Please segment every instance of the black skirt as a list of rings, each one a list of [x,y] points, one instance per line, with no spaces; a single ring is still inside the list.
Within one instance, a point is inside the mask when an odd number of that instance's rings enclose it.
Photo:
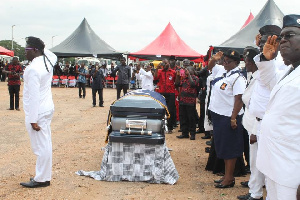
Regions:
[[[229,117],[217,114],[218,113],[211,112],[212,119],[213,123],[213,130],[215,146],[216,153],[218,158],[223,159],[231,159],[241,157],[243,154],[244,145],[243,136],[243,127],[241,123],[242,119],[242,115],[238,115],[236,119],[237,121],[237,128],[232,130],[231,125],[231,118]]]

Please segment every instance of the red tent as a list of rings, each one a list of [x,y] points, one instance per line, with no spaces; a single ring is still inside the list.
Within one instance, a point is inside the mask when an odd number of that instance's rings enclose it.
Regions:
[[[8,50],[1,46],[0,47],[0,55],[5,55],[13,57],[14,55],[14,51],[12,51]]]
[[[198,53],[187,45],[178,35],[171,24],[169,22],[168,24],[162,33],[152,42],[147,46],[141,50],[137,52],[128,54],[130,58],[138,58],[152,60],[156,60],[165,58],[169,58],[170,56],[174,56],[178,59],[185,59],[183,58],[193,59],[200,58],[202,55]]]
[[[254,17],[251,11],[250,12],[250,13],[247,20],[245,22],[241,29],[242,29],[248,25],[254,18]]]

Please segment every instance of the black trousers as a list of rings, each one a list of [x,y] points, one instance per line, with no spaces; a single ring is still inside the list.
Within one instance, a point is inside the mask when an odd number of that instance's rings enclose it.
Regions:
[[[103,89],[92,89],[92,93],[93,105],[96,105],[96,94],[98,91],[99,99],[99,107],[101,104],[102,106],[104,102],[103,101]]]
[[[85,86],[86,88],[86,83],[78,82],[79,91],[79,95],[80,99],[82,96],[81,92],[82,93],[81,91],[83,91],[83,97],[87,96],[86,95],[86,90]]]
[[[15,109],[13,108],[18,109],[19,107],[19,99],[20,85],[10,85],[8,86],[10,97],[10,109]]]
[[[170,114],[170,118],[167,120],[167,124],[168,130],[173,130],[175,124],[173,123],[176,122],[176,116],[175,112],[176,114],[175,98],[175,94],[173,93],[161,93],[161,95],[163,95],[165,97],[168,109]]]
[[[117,99],[121,98],[120,97],[121,92],[123,89],[123,95],[125,95],[126,94],[129,87],[129,84],[116,84],[117,92]]]
[[[191,137],[193,135],[195,135],[196,129],[196,117],[194,113],[195,113],[195,106],[185,105],[181,105],[179,106],[180,118],[180,127],[182,131],[182,135],[184,135],[188,136],[190,132]]]
[[[205,111],[205,101],[200,100],[200,115],[198,123],[198,127],[201,131],[205,131],[204,128]]]

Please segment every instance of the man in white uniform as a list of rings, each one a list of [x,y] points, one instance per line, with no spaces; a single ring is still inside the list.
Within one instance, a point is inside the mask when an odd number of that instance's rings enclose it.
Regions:
[[[51,130],[50,126],[54,110],[54,106],[52,98],[51,88],[51,84],[53,72],[53,66],[57,60],[57,58],[53,53],[46,49],[43,41],[35,37],[26,37],[26,57],[31,63],[26,68],[24,75],[23,104],[25,115],[25,125],[30,137],[32,150],[37,155],[36,168],[36,173],[34,178],[30,178],[29,182],[20,183],[22,186],[31,188],[42,187],[46,187],[50,185],[52,166],[52,151]]]
[[[153,81],[153,75],[151,70],[151,66],[149,65],[148,64],[145,71],[143,68],[142,69],[139,63],[137,66],[138,74],[137,72],[136,76],[138,80],[141,80],[142,84],[142,89],[153,91],[154,90]]]
[[[256,56],[254,59],[260,71],[261,80],[268,85],[271,90],[270,99],[264,116],[261,123],[260,134],[257,157],[257,168],[266,176],[266,184],[268,196],[268,200],[296,200],[296,195],[300,182],[300,120],[300,67],[298,67],[300,63],[300,15],[288,15],[283,18],[283,28],[279,37],[275,36],[269,36],[267,41],[263,49],[263,54]],[[292,64],[284,71],[283,75],[277,72],[274,59],[276,54],[280,44],[280,52],[286,64]]]
[[[253,116],[255,120],[251,123],[252,125],[252,130],[249,130],[250,136],[249,140],[251,145],[250,146],[250,167],[251,173],[249,181],[249,194],[239,198],[240,199],[247,199],[254,200],[258,199],[263,200],[263,187],[265,184],[265,178],[263,174],[256,168],[257,149],[259,141],[260,129],[261,120],[262,120],[265,113],[267,104],[268,104],[271,91],[264,83],[260,76],[259,70],[257,70],[255,75],[256,83],[251,94],[251,98],[247,104],[249,113]],[[266,25],[259,29],[259,36],[255,38],[258,39],[257,46],[259,46],[262,52],[264,44],[267,40],[268,36],[276,35],[280,35],[281,28],[275,25]],[[280,55],[274,58],[277,66],[281,66],[278,68],[287,68],[284,64]],[[253,60],[254,55],[251,62],[255,64]]]

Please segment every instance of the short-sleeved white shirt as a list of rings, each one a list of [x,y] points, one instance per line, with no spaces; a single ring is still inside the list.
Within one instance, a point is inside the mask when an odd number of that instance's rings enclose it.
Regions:
[[[234,105],[234,98],[236,95],[243,94],[245,90],[246,86],[246,79],[239,73],[235,73],[231,75],[231,73],[235,71],[240,70],[239,67],[237,67],[233,69],[228,72],[223,68],[220,67],[217,72],[215,77],[218,78],[218,77],[222,77],[225,72],[226,76],[222,79],[216,82],[212,88],[211,96],[210,101],[209,110],[218,114],[221,115],[230,117],[232,114],[233,109]],[[238,114],[239,115],[243,114],[244,110],[243,111],[243,107]]]

